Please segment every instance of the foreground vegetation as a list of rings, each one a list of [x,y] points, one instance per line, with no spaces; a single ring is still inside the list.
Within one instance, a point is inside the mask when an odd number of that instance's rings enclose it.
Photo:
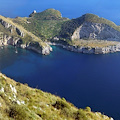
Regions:
[[[26,84],[22,84],[11,79],[0,73],[0,116],[0,120],[14,120],[12,119],[19,120],[110,120],[112,119],[104,115],[99,112],[95,112],[95,113],[91,111],[90,107],[86,107],[85,109],[79,109],[77,108],[72,104],[68,102],[63,98],[61,100],[61,98],[46,92],[44,92],[40,90],[31,88]]]

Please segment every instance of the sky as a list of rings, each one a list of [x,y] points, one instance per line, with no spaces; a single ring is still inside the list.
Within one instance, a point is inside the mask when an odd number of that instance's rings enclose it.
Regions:
[[[34,10],[35,10],[38,12],[40,12],[44,10],[49,8],[53,8],[60,11],[61,12],[63,17],[74,18],[80,17],[82,15],[88,13],[92,13],[104,18],[108,19],[114,22],[118,25],[120,25],[120,0],[18,0],[0,0],[0,15],[2,15],[8,17],[15,17],[19,16],[22,17],[29,16],[30,13]]]

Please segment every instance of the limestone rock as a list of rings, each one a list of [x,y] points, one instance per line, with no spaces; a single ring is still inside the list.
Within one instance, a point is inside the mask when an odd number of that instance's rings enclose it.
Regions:
[[[6,22],[1,19],[2,20],[0,20],[2,25],[6,28],[8,28],[12,26],[12,25]]]
[[[77,28],[71,37],[72,40],[79,39],[93,39],[108,40],[113,40],[117,41],[120,40],[120,32],[116,30],[108,25],[101,23],[100,23],[85,22],[78,28]]]
[[[26,36],[25,35],[23,31],[22,31],[18,28],[16,28],[16,31],[18,34],[19,35],[22,37]]]

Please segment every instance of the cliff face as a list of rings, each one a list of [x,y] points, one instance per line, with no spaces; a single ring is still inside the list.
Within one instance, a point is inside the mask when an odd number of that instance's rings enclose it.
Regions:
[[[3,30],[0,34],[0,46],[8,45],[12,45],[18,47],[29,49],[30,49],[41,54],[46,55],[51,54],[49,53],[53,50],[52,49],[48,44],[43,42],[38,38],[31,33],[25,30],[24,29],[24,28],[18,26],[13,24],[6,19],[7,18],[2,17],[0,20],[1,25],[7,30],[7,33],[4,33]],[[27,40],[28,39],[30,40]]]
[[[100,23],[84,22],[82,25],[77,28],[71,37],[72,40],[79,39],[93,39],[106,40],[110,40],[119,41],[120,39],[120,32],[118,31],[106,24]]]

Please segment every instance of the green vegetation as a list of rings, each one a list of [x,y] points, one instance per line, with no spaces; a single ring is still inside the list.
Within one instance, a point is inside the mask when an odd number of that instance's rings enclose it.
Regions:
[[[29,31],[35,35],[36,36],[40,38],[44,41],[48,41],[60,43],[65,45],[69,44],[71,45],[86,46],[90,46],[95,47],[96,45],[100,47],[105,46],[111,45],[115,45],[118,43],[114,42],[104,41],[102,42],[95,40],[95,42],[91,41],[93,42],[86,42],[90,40],[81,41],[77,40],[71,41],[71,37],[76,29],[85,22],[102,23],[112,27],[113,28],[118,31],[120,31],[120,27],[118,26],[114,23],[106,19],[98,17],[97,15],[91,14],[86,14],[78,18],[70,20],[71,19],[63,18],[61,17],[61,13],[57,10],[53,9],[48,9],[44,11],[39,13],[34,13],[30,14],[30,17],[23,17],[25,18],[18,17],[14,19],[12,19],[13,22],[18,24],[22,26],[28,31]],[[54,41],[53,38],[57,36],[59,38],[61,38],[58,41]]]
[[[54,36],[58,36],[61,29],[62,24],[69,19],[65,18],[63,18],[61,17],[61,13],[57,10],[52,9],[48,9],[44,11],[39,13],[34,13],[30,15],[32,17],[26,18],[22,18],[18,17],[14,19],[12,19],[13,22],[18,24],[24,26],[24,28],[32,33],[38,37],[40,37],[43,41],[49,39],[53,38]]]
[[[12,22],[13,21],[9,18],[6,18],[2,16],[0,16],[0,19],[7,23],[8,24],[12,26],[8,28],[5,28],[1,23],[0,26],[1,30],[0,31],[4,33],[3,34],[14,37],[14,38],[17,37],[22,39],[23,43],[29,42],[32,41],[39,42],[41,46],[46,46],[46,43],[45,43],[39,38],[32,33],[24,29],[24,27],[22,27],[22,26]],[[20,36],[17,31],[17,30],[24,34],[24,36]]]
[[[91,48],[102,47],[100,48],[104,47],[117,45],[119,42],[115,41],[111,41],[97,40],[88,40],[90,41],[86,40],[75,40],[68,43],[71,45],[72,45],[80,47],[87,47],[85,48],[89,47]]]
[[[57,10],[53,9],[48,9],[44,11],[39,13],[34,13],[30,15],[30,17],[34,17],[35,19],[48,20],[57,20],[62,19],[61,13]]]
[[[64,22],[64,24],[63,24],[60,32],[60,36],[64,38],[67,38],[65,37],[70,38],[71,37],[76,29],[85,22],[100,23],[106,24],[107,25],[113,28],[118,31],[120,31],[120,27],[118,26],[114,23],[113,22],[103,18],[100,18],[99,16],[92,14],[86,14],[78,18],[74,19]]]
[[[91,111],[90,107],[86,107],[85,109],[79,109],[77,108],[72,104],[66,101],[64,98],[62,100],[61,98],[46,92],[44,92],[40,90],[31,88],[26,85],[22,84],[11,79],[0,73],[0,116],[0,120],[14,120],[12,119],[19,120],[23,119],[26,120],[69,120],[110,120],[110,118],[98,112],[91,112]]]

